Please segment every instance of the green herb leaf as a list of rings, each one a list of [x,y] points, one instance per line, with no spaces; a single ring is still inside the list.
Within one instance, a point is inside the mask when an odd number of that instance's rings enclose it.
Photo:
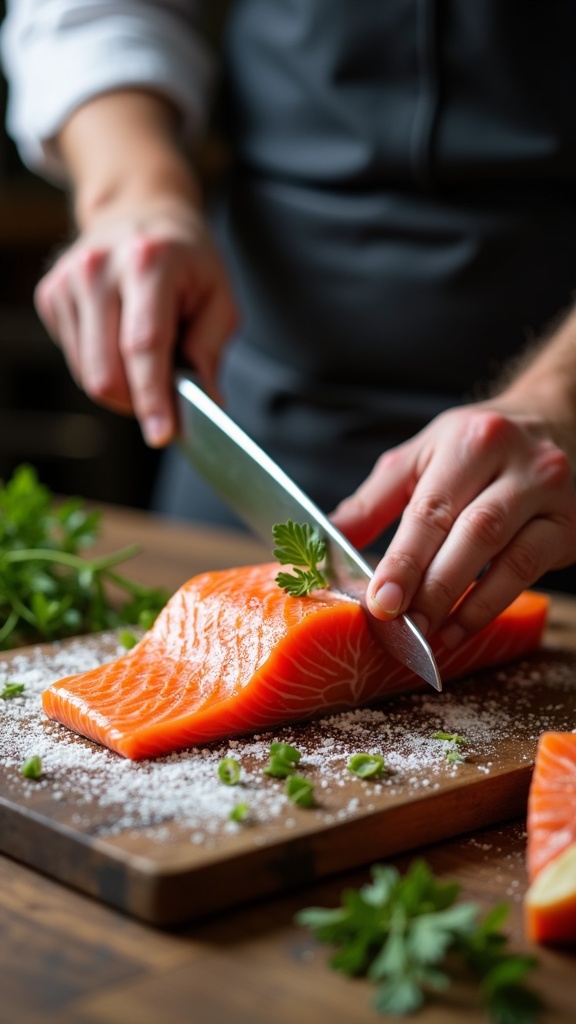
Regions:
[[[7,483],[0,482],[0,650],[42,640],[53,640],[77,633],[92,632],[140,623],[147,629],[169,597],[168,592],[134,583],[116,571],[115,567],[138,553],[138,547],[133,545],[123,550],[88,560],[81,553],[99,538],[100,512],[85,509],[80,499],[74,497],[58,505],[49,489],[39,482],[36,470],[24,464],[18,468]],[[114,585],[115,593],[111,592],[109,585]]]
[[[306,596],[314,589],[325,589],[328,585],[326,578],[318,566],[326,555],[326,545],[317,529],[308,524],[298,524],[290,520],[283,524],[276,524],[273,528],[274,556],[281,564],[294,566],[294,573],[280,572],[276,577],[276,583],[294,597]]]
[[[315,805],[314,788],[313,784],[307,779],[301,776],[291,775],[286,779],[286,792],[289,799],[298,806],[308,808]]]
[[[450,971],[465,967],[478,978],[480,995],[494,1024],[534,1024],[541,1005],[539,998],[522,984],[535,962],[532,957],[518,956],[508,952],[506,936],[499,930],[507,909],[500,905],[479,921],[477,907],[470,903],[458,903],[459,885],[436,880],[425,861],[414,861],[403,878],[394,867],[375,865],[372,870],[372,882],[358,890],[348,889],[343,892],[340,907],[332,909],[314,907],[305,909],[296,915],[296,921],[312,929],[318,941],[337,947],[330,961],[333,968],[352,975],[365,975],[376,984],[375,1006],[382,1013],[399,1015],[412,1014],[424,1004],[430,991],[440,992],[450,986]]]
[[[239,823],[244,823],[248,821],[250,817],[250,812],[249,805],[245,802],[238,802],[231,810],[229,816],[229,820]]]
[[[239,782],[241,774],[241,767],[238,761],[231,757],[226,757],[220,761],[217,769],[218,777],[224,784],[232,786]]]
[[[41,776],[43,771],[41,758],[37,755],[33,755],[21,766],[20,773],[25,777],[29,779],[39,779]]]
[[[22,694],[25,688],[25,684],[21,683],[7,683],[4,684],[4,688],[0,693],[0,699],[11,699]]]
[[[362,779],[378,777],[384,773],[386,769],[385,761],[383,756],[378,754],[358,753],[349,758],[348,769]]]

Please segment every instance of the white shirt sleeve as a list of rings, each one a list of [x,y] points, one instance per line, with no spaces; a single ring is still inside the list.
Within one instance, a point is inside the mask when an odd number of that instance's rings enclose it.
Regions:
[[[211,56],[198,31],[200,3],[196,0],[9,0],[0,41],[3,66],[8,82],[7,129],[15,141],[24,162],[37,172],[60,181],[66,175],[51,141],[69,115],[82,103],[98,94],[121,87],[140,86],[150,87],[168,97],[182,113],[183,136],[189,140],[198,135],[204,123],[213,76],[213,65]]]

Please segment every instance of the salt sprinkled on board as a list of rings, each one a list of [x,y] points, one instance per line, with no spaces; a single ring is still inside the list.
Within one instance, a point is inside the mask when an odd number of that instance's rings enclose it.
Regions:
[[[455,779],[463,771],[468,779],[498,769],[503,742],[520,739],[525,749],[519,759],[531,760],[538,735],[548,727],[574,729],[573,705],[561,699],[576,692],[574,672],[560,662],[544,675],[527,662],[499,672],[496,682],[468,692],[466,683],[459,683],[439,696],[424,691],[401,697],[375,709],[358,709],[330,715],[321,720],[239,738],[136,763],[77,736],[44,716],[40,699],[43,689],[58,678],[87,670],[121,653],[110,639],[108,648],[82,640],[19,653],[0,667],[0,680],[25,683],[23,695],[0,702],[0,766],[2,790],[7,798],[20,803],[39,793],[52,804],[55,819],[73,808],[73,823],[93,835],[113,835],[135,829],[160,843],[186,833],[192,845],[212,845],[246,827],[228,819],[236,803],[247,802],[252,822],[293,830],[308,812],[296,810],[285,795],[284,784],[263,774],[272,740],[280,739],[298,748],[302,754],[299,771],[312,779],[317,797],[315,813],[327,824],[382,808],[383,804],[420,791],[438,789],[443,778]],[[360,780],[347,767],[351,755],[360,752],[383,754],[387,771],[379,779]],[[437,731],[458,734],[466,739],[465,764],[450,764],[445,757],[447,744],[431,737]],[[218,780],[217,766],[224,756],[234,756],[242,766],[241,785],[227,787]],[[19,773],[22,763],[34,753],[42,758],[43,776],[39,781],[24,780]],[[254,836],[255,844],[268,841],[261,833]],[[546,700],[537,700],[543,688]]]

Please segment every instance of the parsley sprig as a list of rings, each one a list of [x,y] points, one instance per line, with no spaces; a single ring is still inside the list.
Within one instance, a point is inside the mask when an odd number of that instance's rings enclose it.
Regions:
[[[446,990],[451,983],[450,968],[463,967],[479,980],[479,995],[491,1020],[496,1024],[533,1024],[541,1007],[540,999],[523,985],[525,976],[535,965],[535,958],[510,953],[506,949],[507,938],[500,930],[507,913],[506,904],[498,905],[483,920],[478,920],[478,908],[472,903],[457,903],[460,885],[436,880],[425,861],[414,861],[403,878],[393,866],[376,865],[372,870],[372,882],[359,889],[345,889],[339,909],[313,908],[302,909],[295,920],[313,930],[319,941],[338,947],[331,960],[331,967],[350,975],[365,975],[376,984],[375,1006],[381,1013],[401,1015],[414,1013],[423,1005],[429,993]]]
[[[289,520],[285,523],[273,526],[274,556],[282,565],[291,565],[294,569],[294,573],[280,572],[276,577],[276,583],[291,596],[297,597],[306,596],[314,589],[325,589],[328,585],[325,575],[318,567],[326,555],[326,545],[317,529],[308,524],[299,524]]]
[[[94,632],[127,624],[149,626],[170,595],[164,590],[149,588],[130,580],[116,570],[117,566],[136,554],[139,549],[135,544],[113,553],[90,559],[80,553],[95,543],[99,535],[101,513],[97,510],[88,510],[79,498],[71,498],[58,504],[50,490],[39,482],[36,471],[30,466],[19,466],[7,484],[0,483],[0,650],[40,640],[51,640],[79,633]],[[112,583],[121,597],[113,601],[108,588]]]

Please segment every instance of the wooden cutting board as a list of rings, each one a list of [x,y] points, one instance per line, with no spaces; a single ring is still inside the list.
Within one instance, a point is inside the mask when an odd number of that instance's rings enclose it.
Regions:
[[[430,689],[387,701],[374,710],[362,710],[198,750],[153,762],[133,764],[45,720],[41,710],[39,692],[58,672],[59,658],[70,656],[67,644],[28,649],[0,657],[0,681],[28,678],[23,697],[0,703],[0,851],[127,913],[162,927],[204,916],[242,902],[304,885],[315,879],[523,814],[538,736],[546,729],[576,729],[576,654],[572,637],[573,603],[554,601],[545,649],[515,664],[446,686],[440,697]],[[301,773],[315,783],[316,807],[301,810],[286,799],[283,783],[264,774],[270,740],[286,739],[302,751]],[[383,753],[388,769],[380,780],[360,780],[346,768],[350,755],[366,751]],[[102,659],[115,655],[118,640],[110,634],[74,641],[74,650]],[[225,787],[217,777],[217,764],[224,754],[233,755],[242,765],[241,785]],[[42,752],[44,775],[38,783],[24,779],[19,771],[23,753]],[[464,763],[452,763],[447,756],[454,745],[431,737],[438,730],[459,733],[467,740]],[[249,820],[242,825],[229,822],[229,809],[240,801],[249,805]]]

